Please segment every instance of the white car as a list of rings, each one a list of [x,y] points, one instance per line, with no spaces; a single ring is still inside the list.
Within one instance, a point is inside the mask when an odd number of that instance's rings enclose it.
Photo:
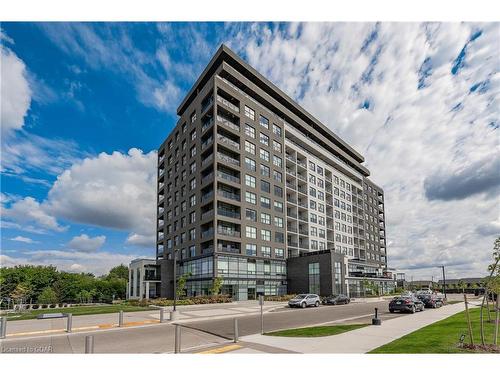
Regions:
[[[300,294],[290,299],[288,303],[289,307],[298,307],[305,308],[309,306],[313,306],[318,307],[320,306],[320,297],[316,294]]]

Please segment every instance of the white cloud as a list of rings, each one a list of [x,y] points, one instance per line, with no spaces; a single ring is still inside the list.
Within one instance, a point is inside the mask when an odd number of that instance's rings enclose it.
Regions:
[[[28,228],[33,226],[58,232],[63,232],[68,228],[59,225],[56,218],[46,212],[44,208],[33,197],[26,197],[16,201],[10,205],[10,207],[6,208],[2,205],[1,209],[2,217],[10,220],[17,224],[23,225],[26,224]]]
[[[365,156],[367,166],[372,172],[373,180],[385,189],[386,204],[389,265],[411,270],[409,274],[425,277],[438,274],[440,270],[426,267],[448,263],[450,275],[467,276],[484,274],[495,235],[500,234],[496,225],[488,224],[499,220],[498,194],[500,179],[497,163],[499,148],[499,100],[498,37],[500,26],[496,24],[445,23],[441,24],[383,23],[377,25],[365,23],[309,23],[281,25],[254,24],[246,29],[236,28],[239,35],[229,44],[246,55],[249,62]],[[452,69],[466,43],[466,52],[459,70],[453,75]],[[469,41],[478,30],[483,31],[479,38]],[[451,110],[458,105],[459,110]]]
[[[26,66],[22,60],[13,52],[2,43],[0,47],[1,53],[0,92],[1,102],[0,109],[1,115],[0,117],[2,136],[6,136],[13,130],[21,129],[24,124],[24,119],[30,107],[32,93],[28,83]]]
[[[0,265],[3,267],[13,267],[17,265],[24,265],[28,264],[37,265],[51,265],[55,266],[60,270],[71,272],[89,272],[99,276],[108,273],[110,269],[120,264],[128,264],[133,259],[145,256],[140,254],[128,254],[105,252],[98,252],[92,253],[68,251],[64,250],[40,250],[36,251],[26,251],[18,256],[8,256],[4,254],[0,254]]]
[[[68,248],[74,250],[87,253],[94,252],[100,249],[104,245],[106,238],[104,235],[98,236],[92,238],[85,234],[81,234],[83,235],[73,237],[71,241],[68,244]]]
[[[156,169],[157,157],[155,151],[145,154],[139,149],[130,149],[127,155],[115,151],[112,155],[101,153],[97,157],[84,159],[62,173],[49,191],[47,200],[43,204],[45,210],[52,215],[74,222],[93,225],[108,228],[131,231],[128,242],[132,244],[153,247],[155,235],[155,221]]]
[[[39,241],[35,241],[30,238],[21,236],[17,236],[12,238],[9,240],[14,241],[21,242],[31,244],[36,243]]]

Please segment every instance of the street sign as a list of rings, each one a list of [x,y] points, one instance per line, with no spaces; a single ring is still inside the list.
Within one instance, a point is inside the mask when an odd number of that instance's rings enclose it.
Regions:
[[[264,305],[264,297],[263,295],[259,295],[259,305],[262,306]]]

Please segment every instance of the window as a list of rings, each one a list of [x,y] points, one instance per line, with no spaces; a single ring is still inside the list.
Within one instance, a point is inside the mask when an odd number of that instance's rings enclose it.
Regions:
[[[278,258],[284,258],[284,249],[280,248],[275,248],[275,257]]]
[[[255,160],[251,159],[252,158],[245,157],[245,165],[248,170],[252,171],[256,171],[256,164]]]
[[[196,146],[193,146],[190,151],[190,156],[193,157],[196,155]]]
[[[271,231],[269,230],[261,229],[261,240],[266,241],[271,241]]]
[[[268,177],[270,177],[270,168],[262,164],[261,163],[260,168],[261,175]]]
[[[273,170],[273,178],[275,181],[282,182],[282,173],[277,171]]]
[[[271,247],[267,246],[261,246],[261,256],[264,257],[271,257]]]
[[[269,198],[265,197],[260,197],[261,206],[265,208],[266,208],[270,209],[271,207],[271,202]]]
[[[309,277],[309,293],[313,293],[318,294],[320,293],[320,278],[319,263],[311,263],[308,265]]]
[[[270,183],[263,180],[261,180],[261,190],[265,192],[270,193]]]
[[[245,142],[245,151],[253,155],[255,155],[255,145],[253,143],[246,141]]]
[[[313,213],[311,213],[310,216],[310,221],[313,223],[317,223],[317,215]]]
[[[259,134],[260,143],[265,145],[268,146],[269,146],[269,137],[266,135],[262,133]]]
[[[245,133],[247,136],[252,138],[255,139],[255,128],[254,128],[248,124],[245,124]]]
[[[260,158],[267,162],[271,161],[270,160],[270,153],[267,151],[261,148],[260,151]]]
[[[323,168],[318,165],[316,171],[318,174],[323,175]]]
[[[246,227],[246,237],[249,238],[256,239],[256,233],[257,229],[255,227],[247,226]]]
[[[311,240],[311,249],[314,250],[318,250],[318,241],[316,240]]]
[[[191,224],[196,222],[196,212],[194,211],[190,213],[189,216],[189,221]]]
[[[196,162],[192,162],[194,163],[191,163],[190,168],[190,173],[193,174],[196,170]]]
[[[311,160],[309,163],[309,169],[313,171],[315,171],[315,162],[314,164]]]
[[[265,213],[261,213],[261,223],[268,225],[272,224],[271,223],[271,215]]]
[[[256,244],[246,244],[246,255],[249,256],[256,256],[256,252],[257,246]]]
[[[284,243],[284,233],[279,232],[275,232],[275,242],[280,243]]]
[[[193,112],[191,115],[191,123],[194,123],[196,121],[197,115],[196,117],[196,112]]]
[[[251,108],[245,105],[245,116],[246,116],[252,120],[255,120],[255,111]]]
[[[273,150],[280,153],[282,152],[282,147],[281,143],[277,142],[278,141],[273,140]]]
[[[196,178],[193,178],[190,182],[190,189],[193,190],[196,188]]]
[[[257,220],[257,212],[254,210],[247,208],[246,208],[245,212],[245,216],[247,220],[253,221],[256,222]]]
[[[321,238],[325,238],[325,230],[323,229],[319,229],[319,237]]]
[[[269,120],[265,117],[261,115],[260,116],[259,121],[260,125],[267,129],[269,129]]]
[[[316,179],[314,175],[309,175],[309,182],[313,184],[317,183],[316,182]]]
[[[310,205],[309,205],[311,209],[316,209],[317,206],[315,201],[311,200],[310,201]]]
[[[182,212],[186,211],[187,207],[186,201],[183,201],[181,204],[181,212]]]
[[[281,131],[281,128],[275,124],[273,124],[273,133],[279,136],[280,138],[282,133]]]
[[[254,188],[256,187],[256,178],[253,176],[247,174],[246,176],[245,174],[245,185],[249,187]]]
[[[274,155],[273,156],[273,164],[278,167],[281,168],[282,168],[282,158],[278,156]]]
[[[256,194],[249,192],[245,192],[245,200],[247,203],[254,204],[255,206],[256,202]]]
[[[196,130],[193,130],[191,133],[191,141],[194,141],[196,139],[197,135]]]
[[[274,186],[274,195],[279,197],[283,197],[283,190],[282,188],[278,186]]]
[[[189,257],[193,257],[196,256],[196,252],[194,244],[193,246],[190,246],[189,249]]]
[[[309,191],[310,196],[316,197],[316,189],[312,187],[311,188],[310,186]]]
[[[283,218],[279,217],[274,217],[274,224],[276,227],[283,228],[284,226]]]
[[[182,126],[182,131],[183,133],[186,132],[187,128],[187,126],[185,122]]]
[[[311,227],[310,232],[310,234],[311,236],[315,236],[319,235],[317,233],[317,228],[315,227]]]
[[[194,240],[196,239],[196,228],[195,230],[194,228],[190,230],[189,233],[189,240],[193,241]]]
[[[280,212],[282,213],[283,211],[283,203],[278,201],[274,201],[274,207],[275,211]]]

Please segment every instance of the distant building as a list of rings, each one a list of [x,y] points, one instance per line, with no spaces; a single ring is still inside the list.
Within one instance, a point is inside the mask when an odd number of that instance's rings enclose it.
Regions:
[[[155,259],[133,259],[129,265],[129,280],[127,284],[127,299],[134,299],[139,300],[157,298],[160,296],[160,269]]]
[[[466,289],[470,289],[476,287],[481,286],[484,281],[486,277],[470,277],[472,278],[450,279],[446,279],[446,284],[445,282],[446,288],[454,289],[452,288],[457,287],[462,281],[465,285]],[[439,280],[438,283],[440,287],[441,289],[443,285],[443,280]]]

